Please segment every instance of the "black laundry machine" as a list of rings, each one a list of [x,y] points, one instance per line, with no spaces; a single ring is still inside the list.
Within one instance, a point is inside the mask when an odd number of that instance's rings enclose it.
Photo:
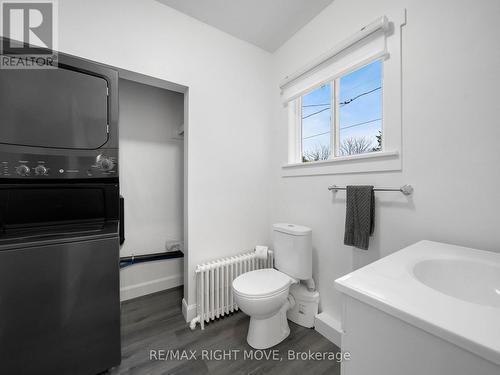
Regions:
[[[59,68],[28,70],[0,70],[0,374],[55,374],[90,375],[99,373],[119,364],[121,359],[119,281],[119,225],[120,219],[118,157],[118,75],[116,71],[92,62],[59,54]]]

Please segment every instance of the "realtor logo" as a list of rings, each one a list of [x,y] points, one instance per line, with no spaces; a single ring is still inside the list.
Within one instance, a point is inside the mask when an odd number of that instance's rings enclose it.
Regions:
[[[2,24],[1,29],[3,37],[1,47],[2,58],[0,64],[0,68],[11,69],[31,69],[50,68],[55,67],[57,58],[54,53],[56,46],[56,17],[57,3],[53,0],[23,1],[25,0],[1,0],[1,16]]]

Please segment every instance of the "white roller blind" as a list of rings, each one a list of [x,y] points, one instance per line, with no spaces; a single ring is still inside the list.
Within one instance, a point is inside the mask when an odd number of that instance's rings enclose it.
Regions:
[[[342,75],[361,66],[366,64],[372,60],[379,58],[387,58],[388,54],[386,46],[386,38],[388,30],[387,17],[381,17],[333,49],[309,64],[304,68],[285,78],[281,85],[283,102],[286,104],[290,101],[295,99],[315,87]]]

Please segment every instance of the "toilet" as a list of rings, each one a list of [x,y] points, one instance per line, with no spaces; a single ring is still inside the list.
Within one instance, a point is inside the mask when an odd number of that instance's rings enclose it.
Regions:
[[[295,306],[294,298],[290,293],[290,286],[303,280],[312,281],[312,231],[309,227],[285,223],[273,224],[273,236],[275,268],[261,269],[244,273],[233,280],[232,288],[235,300],[239,308],[250,317],[247,341],[250,346],[256,349],[265,349],[276,345],[285,339],[290,333],[287,318],[287,311]]]

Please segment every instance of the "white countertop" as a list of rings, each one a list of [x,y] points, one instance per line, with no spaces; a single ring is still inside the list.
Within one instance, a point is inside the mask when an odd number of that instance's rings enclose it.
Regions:
[[[421,241],[340,278],[335,281],[336,288],[343,293],[370,305],[467,350],[500,365],[500,308],[465,301],[440,292],[425,285],[416,278],[413,272],[413,266],[420,261],[431,259],[457,259],[465,261],[480,261],[500,267],[500,254],[430,241]],[[500,285],[495,285],[496,292],[500,294]]]

